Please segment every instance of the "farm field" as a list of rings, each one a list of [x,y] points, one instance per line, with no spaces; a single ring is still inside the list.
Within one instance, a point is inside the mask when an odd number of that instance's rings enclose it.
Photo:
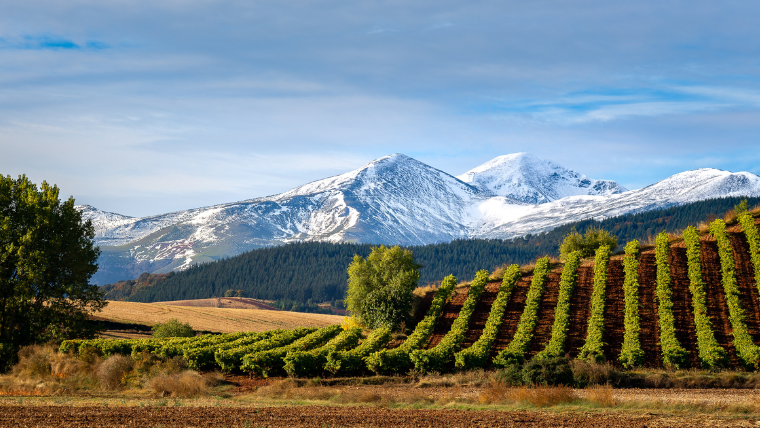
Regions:
[[[189,300],[166,301],[158,302],[151,302],[154,304],[158,304],[176,306],[203,307],[241,309],[251,309],[280,310],[268,304],[264,300],[238,297],[222,297],[220,298],[197,299]]]
[[[150,303],[142,303],[118,301],[111,301],[103,310],[97,314],[97,318],[128,324],[140,324],[148,326],[174,318],[183,323],[188,322],[196,331],[205,331],[227,333],[246,331],[258,332],[275,329],[290,329],[300,327],[322,327],[327,325],[340,323],[343,317],[334,315],[303,313],[262,309],[244,309],[195,306],[185,306]]]

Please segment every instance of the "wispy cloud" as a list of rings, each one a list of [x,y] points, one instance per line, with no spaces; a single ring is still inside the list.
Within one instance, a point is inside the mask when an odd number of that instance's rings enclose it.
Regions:
[[[13,37],[9,36],[0,38],[0,49],[35,50],[102,50],[110,47],[107,43],[95,40],[88,40],[81,43],[77,43],[70,39],[62,36],[51,34],[44,34],[42,35],[26,35]]]

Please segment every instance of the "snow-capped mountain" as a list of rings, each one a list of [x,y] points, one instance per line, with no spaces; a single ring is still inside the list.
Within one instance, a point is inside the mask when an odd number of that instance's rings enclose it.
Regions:
[[[497,158],[467,172],[457,178],[402,154],[396,154],[378,159],[354,171],[309,183],[278,195],[142,218],[129,217],[101,211],[89,206],[79,206],[84,218],[92,220],[96,230],[96,243],[102,250],[100,269],[93,280],[101,284],[138,276],[142,272],[164,272],[266,246],[304,240],[415,245],[446,241],[459,238],[508,238],[549,230],[564,223],[644,211],[717,197],[736,196],[760,196],[760,175],[704,169],[681,173],[643,189],[628,191],[613,181],[596,180],[528,154],[518,153]]]
[[[523,202],[531,204],[542,204],[570,196],[587,195],[608,195],[625,192],[626,189],[613,181],[605,180],[594,180],[557,164],[526,153],[516,153],[498,157],[456,177],[486,192],[490,191],[495,196],[505,196]]]

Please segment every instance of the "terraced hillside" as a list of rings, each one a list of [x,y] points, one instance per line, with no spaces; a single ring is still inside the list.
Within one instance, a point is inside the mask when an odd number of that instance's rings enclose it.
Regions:
[[[700,231],[689,227],[682,236],[660,234],[655,248],[641,247],[635,240],[627,245],[624,254],[611,255],[608,247],[600,247],[593,259],[579,260],[580,253],[571,254],[566,265],[540,258],[532,270],[512,265],[501,278],[487,278],[487,272],[480,272],[470,287],[456,287],[456,279],[448,276],[434,298],[427,296],[430,309],[405,342],[393,341],[387,328],[359,334],[330,327],[273,331],[267,335],[243,333],[177,340],[91,341],[68,341],[61,348],[72,353],[95,347],[103,354],[151,351],[164,356],[183,355],[191,359],[203,354],[203,367],[216,365],[224,370],[265,373],[258,361],[266,361],[267,367],[300,375],[321,376],[344,373],[406,373],[411,367],[419,371],[442,371],[478,367],[504,366],[525,360],[562,355],[594,361],[604,360],[624,366],[661,366],[760,369],[760,220],[747,213],[740,215],[738,223],[727,227],[723,220],[716,220]]]

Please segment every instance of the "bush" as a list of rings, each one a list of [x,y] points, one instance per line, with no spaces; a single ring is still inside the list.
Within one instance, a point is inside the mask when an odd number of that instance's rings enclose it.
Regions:
[[[559,356],[563,354],[570,318],[570,303],[578,276],[578,269],[580,265],[580,257],[581,253],[576,251],[572,253],[568,256],[562,272],[559,284],[559,291],[558,300],[555,309],[555,316],[551,334],[551,338],[549,342],[543,350],[537,354],[535,358],[545,358],[555,356]]]
[[[133,362],[131,358],[123,355],[114,355],[102,362],[96,369],[96,375],[103,388],[111,390],[119,388],[124,385],[123,381],[125,377],[133,368]]]
[[[545,257],[537,260],[534,270],[530,288],[527,293],[525,306],[517,327],[517,330],[510,344],[496,356],[493,361],[493,365],[504,367],[517,363],[521,364],[524,360],[524,355],[532,339],[534,330],[538,317],[537,313],[540,305],[541,296],[545,288],[545,283],[548,276],[549,266],[549,258]]]
[[[604,309],[606,301],[606,289],[608,277],[608,268],[610,253],[610,248],[604,244],[596,250],[595,264],[594,269],[594,281],[591,302],[591,313],[588,322],[587,334],[584,344],[579,353],[578,358],[589,361],[600,362],[605,359],[603,351],[604,313]]]
[[[656,237],[656,251],[657,279],[656,294],[658,305],[658,310],[660,333],[660,344],[662,352],[663,363],[667,366],[671,366],[677,368],[682,368],[686,366],[687,362],[688,351],[682,347],[675,335],[675,319],[673,313],[670,267],[668,259],[670,250],[669,245],[669,239],[667,233],[663,231]]]
[[[728,363],[728,356],[725,350],[718,343],[715,337],[711,321],[707,313],[705,286],[702,276],[701,255],[699,237],[698,233],[694,227],[690,226],[683,233],[684,242],[686,243],[688,271],[696,331],[699,356],[699,360],[704,367],[710,368],[723,367]]]
[[[181,323],[176,319],[171,319],[165,323],[157,323],[152,329],[154,338],[183,337],[193,337],[196,333],[189,323]]]
[[[617,246],[617,238],[604,229],[593,227],[588,228],[583,236],[574,229],[564,237],[559,249],[560,253],[560,260],[565,261],[570,254],[576,251],[580,251],[582,258],[590,257],[598,248],[605,245],[609,247],[610,252],[614,252]]]
[[[640,318],[639,311],[640,307],[639,296],[639,284],[638,277],[640,249],[638,240],[634,240],[625,245],[625,257],[623,261],[624,271],[624,285],[623,283],[625,305],[624,326],[625,326],[623,343],[618,360],[624,368],[629,368],[643,365],[644,354],[640,342]]]
[[[568,358],[561,356],[538,359],[533,359],[524,365],[522,369],[522,379],[524,383],[528,385],[541,386],[562,385],[569,386],[573,384],[573,373],[570,366]]]
[[[187,370],[177,374],[161,374],[147,381],[145,387],[154,391],[156,395],[163,397],[166,396],[188,398],[207,394],[209,387],[209,383],[207,379],[196,372],[191,370]]]

